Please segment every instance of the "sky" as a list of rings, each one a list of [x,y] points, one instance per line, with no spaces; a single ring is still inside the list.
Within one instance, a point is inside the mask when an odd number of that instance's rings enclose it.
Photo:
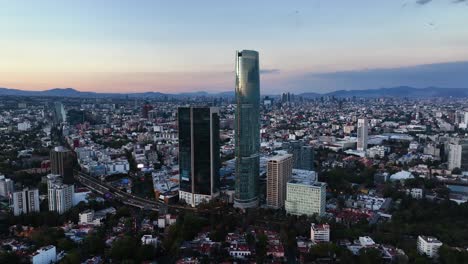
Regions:
[[[250,49],[260,51],[261,93],[302,92],[326,92],[341,89],[367,89],[405,85],[420,87],[434,86],[456,88],[468,88],[468,41],[468,0],[281,0],[257,1],[181,0],[82,0],[78,1],[66,0],[0,0],[0,87],[34,90],[71,87],[81,91],[114,92],[122,93],[151,91],[166,92],[206,91],[211,92],[234,90],[235,50]]]

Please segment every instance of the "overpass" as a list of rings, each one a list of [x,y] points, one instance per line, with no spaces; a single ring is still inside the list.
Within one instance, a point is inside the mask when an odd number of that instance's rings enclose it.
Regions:
[[[159,201],[157,201],[146,199],[127,193],[107,184],[82,172],[75,171],[75,179],[82,184],[94,192],[102,195],[111,194],[113,198],[127,205],[138,208],[147,210],[158,211],[160,206],[165,204]]]
[[[126,205],[146,210],[159,211],[160,206],[164,206],[169,208],[192,211],[196,211],[196,208],[188,207],[183,206],[174,204],[169,205],[161,201],[157,201],[143,198],[136,196],[120,190],[97,179],[85,173],[78,171],[74,172],[75,179],[83,185],[87,187],[92,191],[101,195],[111,194],[113,199],[115,199],[121,202]]]

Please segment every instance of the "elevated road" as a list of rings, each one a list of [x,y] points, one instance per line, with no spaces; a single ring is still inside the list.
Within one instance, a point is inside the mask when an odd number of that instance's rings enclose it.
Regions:
[[[85,173],[77,171],[74,171],[75,179],[83,185],[90,189],[92,191],[101,195],[111,194],[112,198],[121,202],[126,205],[146,210],[159,211],[160,206],[182,210],[196,211],[196,208],[182,206],[180,205],[173,205],[165,204],[164,202],[147,199],[142,198],[128,193],[120,190]]]
[[[92,191],[102,195],[111,194],[112,198],[118,200],[124,204],[142,209],[155,211],[159,211],[159,207],[166,204],[161,202],[142,198],[122,191],[99,180],[84,173],[75,170],[75,179],[83,185],[87,187]]]

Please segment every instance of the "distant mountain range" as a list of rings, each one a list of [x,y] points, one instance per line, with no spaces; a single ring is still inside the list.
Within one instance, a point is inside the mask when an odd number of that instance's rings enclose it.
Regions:
[[[196,92],[171,94],[167,93],[154,92],[132,93],[107,93],[85,92],[79,91],[72,88],[57,88],[41,91],[30,91],[6,88],[0,88],[0,96],[32,96],[55,97],[70,97],[93,98],[169,98],[178,98],[180,99],[192,97],[223,97],[227,98],[235,96],[233,91],[216,93],[210,93],[202,91]],[[440,88],[436,87],[420,88],[416,88],[404,86],[398,87],[363,90],[340,90],[327,93],[303,93],[297,95],[307,98],[315,98],[324,96],[345,97],[404,97],[417,98],[440,97],[468,97],[468,88]]]

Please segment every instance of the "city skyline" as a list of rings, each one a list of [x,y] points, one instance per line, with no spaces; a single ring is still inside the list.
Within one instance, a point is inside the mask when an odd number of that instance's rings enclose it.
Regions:
[[[242,3],[231,4],[203,1],[197,4],[176,2],[141,1],[137,6],[128,1],[99,2],[83,1],[77,4],[49,0],[36,3],[17,1],[5,4],[0,12],[1,29],[8,41],[2,44],[0,68],[0,87],[28,90],[41,90],[58,87],[72,87],[80,91],[115,92],[142,92],[153,91],[171,93],[201,90],[210,92],[231,91],[234,87],[232,52],[238,49],[249,48],[257,50],[262,54],[261,77],[263,89],[266,93],[295,92],[324,92],[342,89],[364,89],[408,85],[418,87],[437,86],[451,88],[466,88],[468,64],[468,51],[464,48],[468,42],[464,27],[468,22],[466,15],[468,7],[465,1],[396,1],[381,3],[366,1],[339,3],[335,1],[300,1],[270,4],[261,1],[249,4],[248,8]],[[242,13],[242,20],[238,21],[238,13]]]

